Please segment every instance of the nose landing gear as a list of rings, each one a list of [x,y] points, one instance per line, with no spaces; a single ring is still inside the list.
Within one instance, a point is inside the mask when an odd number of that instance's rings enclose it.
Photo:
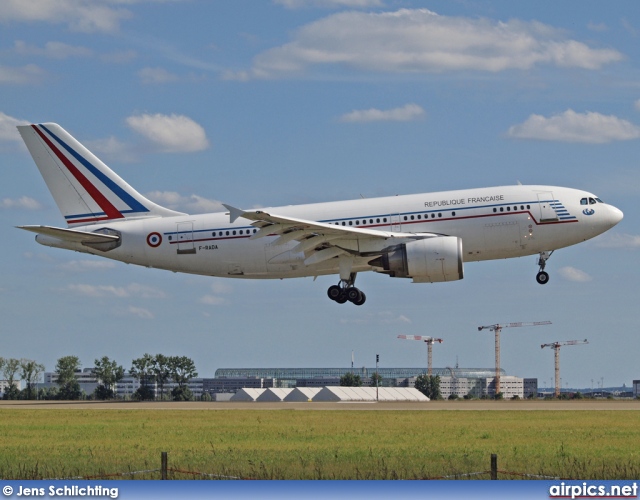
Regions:
[[[366,300],[366,294],[354,286],[355,278],[355,273],[352,273],[350,278],[346,280],[340,280],[339,285],[333,285],[327,289],[327,294],[330,299],[340,304],[350,301],[354,304],[359,306],[364,304]]]
[[[536,276],[536,280],[539,284],[543,285],[549,282],[549,274],[543,270],[546,268],[546,261],[550,258],[553,253],[553,251],[550,252],[546,251],[544,252],[540,252],[539,257],[538,263],[539,267],[539,271]]]

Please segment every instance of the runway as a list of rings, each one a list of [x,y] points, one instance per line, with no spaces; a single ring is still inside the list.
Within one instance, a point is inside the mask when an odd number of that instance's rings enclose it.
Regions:
[[[496,401],[474,400],[472,401],[437,401],[421,403],[403,402],[309,402],[305,403],[251,402],[171,402],[167,401],[149,402],[132,402],[114,401],[110,402],[94,401],[0,401],[0,410],[6,409],[91,410],[198,410],[202,411],[231,410],[289,410],[374,411],[615,411],[619,410],[630,411],[640,411],[640,400],[614,400],[542,401]]]

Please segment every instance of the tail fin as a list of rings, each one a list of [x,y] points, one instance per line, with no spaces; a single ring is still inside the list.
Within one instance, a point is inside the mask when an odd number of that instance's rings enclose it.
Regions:
[[[135,190],[60,126],[53,123],[21,126],[17,127],[22,137],[69,227],[122,219],[171,216],[182,214],[153,203]]]

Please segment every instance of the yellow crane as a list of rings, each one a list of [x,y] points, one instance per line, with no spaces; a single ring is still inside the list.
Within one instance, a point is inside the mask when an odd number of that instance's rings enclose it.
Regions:
[[[555,388],[554,397],[559,398],[560,394],[560,358],[559,356],[561,347],[569,345],[579,345],[588,344],[587,338],[582,340],[558,341],[541,345],[541,348],[550,347],[554,349],[555,365]]]
[[[428,372],[428,376],[432,376],[432,347],[435,342],[442,343],[443,339],[439,338],[435,338],[428,336],[401,335],[400,335],[397,335],[399,339],[424,341],[423,342],[427,343],[428,349],[428,361],[427,366]]]
[[[495,394],[501,393],[500,388],[500,333],[503,328],[512,327],[539,326],[550,325],[552,321],[541,321],[539,322],[520,322],[482,326],[478,327],[478,331],[487,330],[495,332]]]

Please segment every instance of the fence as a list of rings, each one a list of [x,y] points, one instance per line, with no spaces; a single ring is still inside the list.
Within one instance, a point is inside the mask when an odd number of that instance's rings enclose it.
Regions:
[[[205,479],[228,480],[254,480],[255,478],[213,474],[195,471],[191,471],[170,467],[168,463],[168,452],[161,452],[160,463],[161,468],[127,472],[86,476],[81,476],[61,478],[49,478],[46,480],[78,480],[111,479],[123,478],[128,476],[132,477],[137,475],[146,474],[159,474],[161,480],[165,480],[169,479],[169,473],[174,473],[188,475]],[[498,459],[496,454],[491,454],[490,470],[467,473],[458,473],[450,475],[425,478],[427,480],[436,480],[459,479],[469,478],[480,479],[484,476],[488,476],[492,480],[498,480],[500,475],[514,477],[519,477],[525,479],[560,480],[564,478],[551,476],[508,471],[498,469]]]

